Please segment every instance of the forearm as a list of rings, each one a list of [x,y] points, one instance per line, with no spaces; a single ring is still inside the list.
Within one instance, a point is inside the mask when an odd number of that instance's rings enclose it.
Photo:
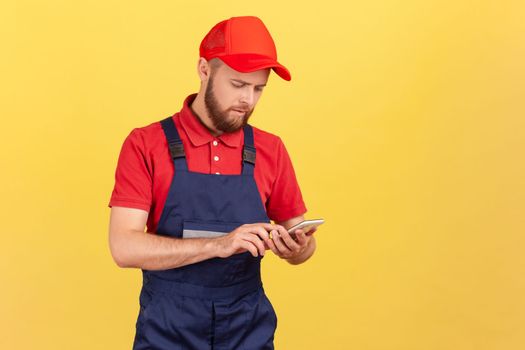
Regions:
[[[297,265],[302,263],[309,259],[314,253],[316,248],[316,243],[315,238],[316,237],[312,236],[304,252],[300,255],[293,258],[286,259],[289,263],[293,265]]]
[[[116,235],[110,238],[110,245],[113,256],[118,266],[123,267],[128,267],[145,269],[150,270],[161,270],[180,267],[212,258],[217,256],[217,249],[213,238],[201,238],[181,239],[163,236],[137,231],[131,231],[124,234]]]

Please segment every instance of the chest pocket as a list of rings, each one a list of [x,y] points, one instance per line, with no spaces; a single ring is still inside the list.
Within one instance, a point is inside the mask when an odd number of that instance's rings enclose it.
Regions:
[[[183,233],[182,238],[213,238],[223,236],[228,234],[235,229],[244,223],[222,222],[214,222],[194,220],[185,220],[183,223]]]

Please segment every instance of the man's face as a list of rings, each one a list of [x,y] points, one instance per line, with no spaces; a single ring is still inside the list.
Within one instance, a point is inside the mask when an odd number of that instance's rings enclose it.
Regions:
[[[230,133],[240,129],[246,125],[250,116],[253,112],[256,104],[262,93],[263,89],[267,82],[270,72],[270,68],[248,73],[242,73],[234,70],[220,61],[220,66],[212,68],[207,84],[204,97],[205,106],[209,116],[215,128],[223,132]]]

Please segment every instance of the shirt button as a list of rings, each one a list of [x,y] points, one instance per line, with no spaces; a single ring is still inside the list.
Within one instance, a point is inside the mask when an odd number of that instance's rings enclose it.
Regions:
[[[215,139],[213,142],[214,147],[215,146],[219,145],[218,144],[218,143]]]
[[[219,157],[218,156],[214,156],[214,160],[217,161],[219,161]]]

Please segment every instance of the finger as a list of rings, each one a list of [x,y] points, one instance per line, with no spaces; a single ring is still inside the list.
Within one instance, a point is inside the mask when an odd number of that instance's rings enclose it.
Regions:
[[[284,227],[280,226],[279,227],[279,235],[280,237],[291,251],[295,252],[299,250],[300,250],[300,246],[294,241],[288,232]]]
[[[274,241],[270,239],[268,242],[268,245],[270,249],[275,255],[280,256],[280,253],[276,247]]]
[[[248,224],[245,225],[249,227],[258,226],[263,227],[267,232],[271,231],[273,229],[277,229],[276,225],[269,223],[262,222],[258,223]]]
[[[296,231],[295,229],[293,233],[289,233],[291,237],[294,241],[300,245],[301,245],[300,241],[299,240],[299,236],[303,237],[304,239],[305,235],[304,230],[302,229],[297,229]]]
[[[288,248],[282,240],[278,231],[272,231],[272,239],[279,253],[278,255],[286,255],[291,253],[290,249]]]
[[[240,245],[245,251],[249,251],[250,252],[252,256],[257,257],[258,255],[258,251],[256,247],[252,242],[246,240],[242,240],[240,241]]]
[[[317,231],[317,227],[313,227],[311,230],[305,233],[306,236],[310,236],[315,232]]]
[[[266,223],[256,223],[252,224],[248,224],[242,225],[242,229],[241,232],[250,232],[254,234],[257,234],[261,239],[261,240],[265,241],[268,239],[270,239],[269,235],[269,231],[273,230],[273,225]]]
[[[254,234],[258,235],[258,237],[265,242],[268,240],[269,240],[269,233],[263,227],[259,226],[253,226],[250,232],[252,232]]]
[[[261,256],[264,256],[265,250],[263,242],[258,236],[252,233],[245,233],[242,238],[251,242],[255,245]]]
[[[295,235],[296,241],[299,245],[299,246],[304,247],[307,243],[307,238],[303,230],[301,229],[299,229],[295,231]]]

